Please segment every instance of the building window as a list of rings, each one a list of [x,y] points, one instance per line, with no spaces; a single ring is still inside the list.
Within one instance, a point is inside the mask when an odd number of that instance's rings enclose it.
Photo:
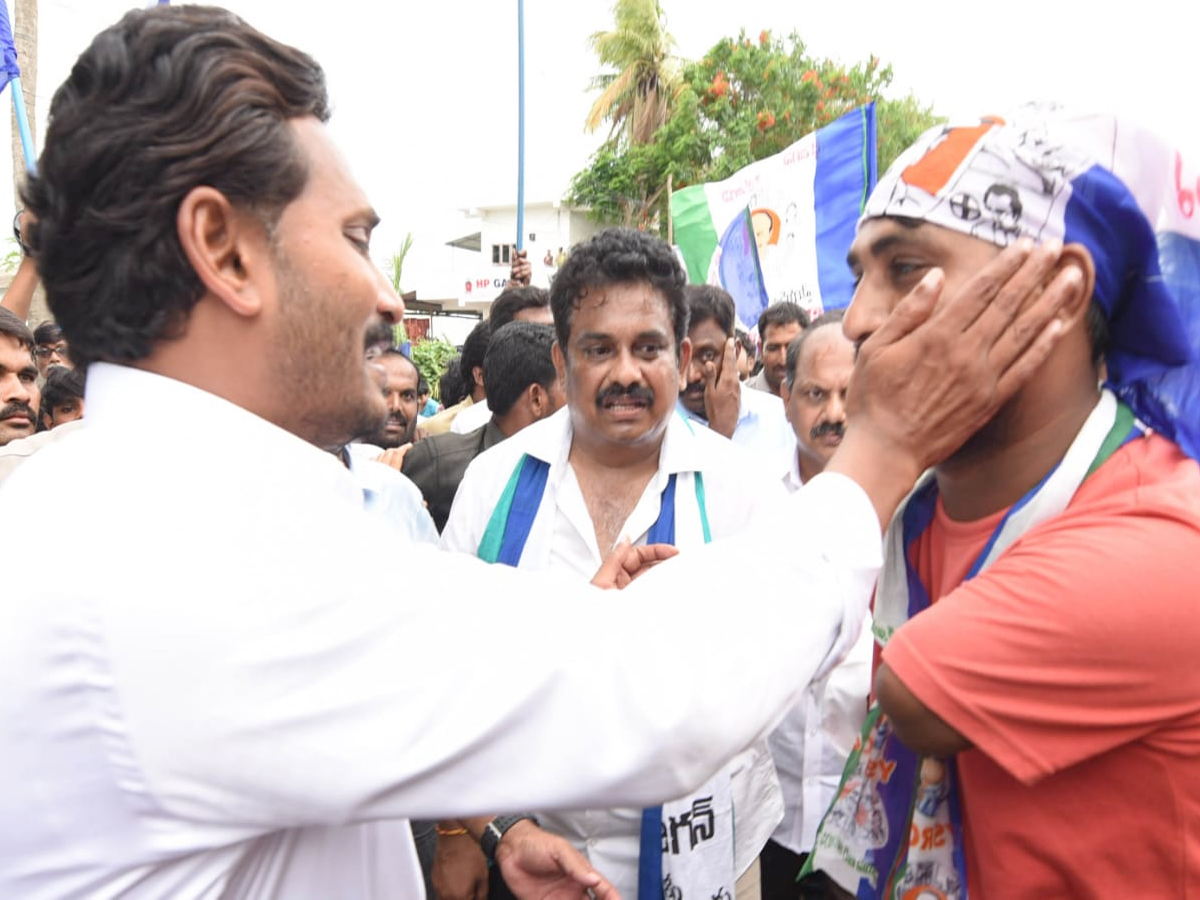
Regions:
[[[514,250],[514,245],[492,245],[492,257],[494,265],[510,265],[512,258],[512,254]]]

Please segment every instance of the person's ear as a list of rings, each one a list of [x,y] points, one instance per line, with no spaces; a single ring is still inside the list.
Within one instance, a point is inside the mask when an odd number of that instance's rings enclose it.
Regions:
[[[265,227],[252,214],[236,209],[221,192],[208,185],[191,189],[181,202],[176,217],[177,232],[183,251],[205,290],[239,316],[254,317],[261,311],[264,303],[263,284],[275,282]]]
[[[556,339],[551,347],[552,359],[560,385],[565,389],[566,384],[565,375],[565,360],[564,353],[561,346]]]
[[[688,368],[691,361],[693,347],[689,337],[685,337],[682,341],[679,347],[679,368],[681,384],[685,386]]]
[[[546,391],[541,384],[535,382],[527,387],[525,395],[525,400],[534,418],[539,419],[543,418],[547,413],[549,406],[549,397]]]
[[[1078,242],[1064,245],[1059,261],[1047,279],[1047,284],[1067,266],[1072,266],[1079,270],[1082,277],[1076,288],[1067,296],[1057,315],[1065,326],[1085,318],[1092,299],[1096,278],[1095,263],[1088,248]]]

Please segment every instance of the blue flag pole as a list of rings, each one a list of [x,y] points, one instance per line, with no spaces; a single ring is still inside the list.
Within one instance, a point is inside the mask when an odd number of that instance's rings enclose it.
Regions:
[[[525,143],[525,83],[523,10],[525,0],[518,0],[518,152],[516,249],[523,250],[524,220],[524,165]]]
[[[30,176],[36,176],[36,158],[20,81],[20,72],[7,4],[4,0],[0,0],[0,80],[0,91],[6,84],[11,84],[13,101],[27,171]]]
[[[31,177],[36,177],[37,173],[36,157],[23,94],[20,77],[14,77],[10,82],[15,113],[22,146],[27,175]]]

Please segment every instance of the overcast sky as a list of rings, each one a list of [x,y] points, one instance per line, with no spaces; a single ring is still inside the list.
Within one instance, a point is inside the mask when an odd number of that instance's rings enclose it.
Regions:
[[[382,262],[410,230],[416,241],[404,282],[433,297],[442,243],[467,231],[461,209],[516,201],[517,0],[464,0],[442,3],[402,1],[229,0],[224,4],[261,29],[313,54],[326,69],[334,110],[331,129],[383,219],[372,248]],[[1131,113],[1170,135],[1193,159],[1200,156],[1200,87],[1195,61],[1200,58],[1200,5],[1192,0],[1138,0],[1103,12],[1100,4],[1052,0],[1013,0],[991,5],[937,0],[859,0],[849,3],[786,0],[661,0],[682,57],[698,58],[722,36],[768,29],[781,36],[796,30],[814,54],[853,63],[875,54],[895,68],[895,94],[913,91],[942,115],[965,118],[1003,110],[1029,99],[1054,99],[1091,108]],[[562,195],[573,173],[583,167],[600,138],[583,133],[582,123],[595,95],[586,88],[598,67],[585,42],[590,33],[612,26],[611,0],[525,0],[527,107],[526,200],[550,200]],[[39,23],[38,122],[44,122],[51,95],[91,37],[137,4],[122,0],[42,0]]]

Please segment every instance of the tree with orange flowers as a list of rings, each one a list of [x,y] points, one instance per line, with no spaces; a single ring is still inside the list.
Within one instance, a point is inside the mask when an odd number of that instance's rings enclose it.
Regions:
[[[938,121],[930,108],[911,95],[896,99],[884,96],[894,73],[875,56],[851,66],[810,56],[796,33],[782,40],[763,30],[754,41],[743,32],[736,38],[723,38],[701,60],[682,67],[682,85],[666,119],[649,140],[637,145],[610,141],[594,155],[588,167],[574,176],[570,202],[591,207],[597,218],[666,232],[666,187],[669,176],[675,189],[694,183],[722,180],[750,163],[783,150],[798,139],[864,103],[875,101],[880,172],[925,129]]]

